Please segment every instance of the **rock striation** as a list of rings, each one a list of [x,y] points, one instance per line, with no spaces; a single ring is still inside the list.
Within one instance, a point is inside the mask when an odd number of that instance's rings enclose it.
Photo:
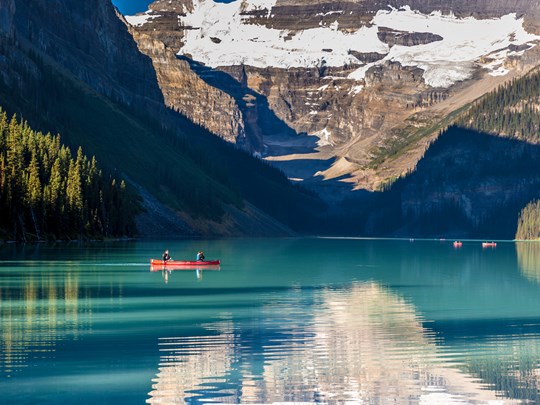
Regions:
[[[146,32],[129,28],[137,43],[140,51],[151,58],[155,70],[158,82],[167,106],[181,113],[195,123],[222,137],[227,141],[240,144],[245,137],[244,120],[236,102],[230,95],[208,84],[196,73],[192,70],[189,63],[176,57],[175,52],[166,46],[167,38],[163,42]]]

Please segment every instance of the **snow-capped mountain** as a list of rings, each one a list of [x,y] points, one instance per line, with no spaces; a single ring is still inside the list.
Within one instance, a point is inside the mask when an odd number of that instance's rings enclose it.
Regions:
[[[424,81],[432,87],[448,87],[456,82],[470,78],[476,65],[485,67],[491,75],[503,75],[509,72],[503,65],[507,58],[533,46],[531,42],[540,38],[526,32],[523,26],[523,17],[518,18],[515,13],[492,19],[481,20],[471,17],[461,19],[452,14],[443,16],[441,12],[426,14],[413,10],[408,6],[398,9],[379,10],[369,22],[369,26],[365,25],[354,31],[340,30],[338,20],[326,26],[321,22],[320,27],[297,31],[277,29],[251,23],[251,18],[242,15],[251,11],[267,10],[269,20],[275,1],[260,1],[221,3],[210,0],[198,0],[193,3],[194,10],[179,18],[180,25],[193,27],[186,32],[180,54],[193,56],[196,60],[214,68],[225,66],[247,65],[260,68],[273,67],[286,69],[293,68],[314,68],[322,66],[341,67],[345,65],[363,64],[345,78],[364,81],[366,71],[387,61],[398,62],[404,66],[414,66],[422,68]],[[379,53],[383,58],[370,63],[363,63],[354,54]],[[416,35],[419,39],[419,44],[399,44],[396,38]],[[320,14],[325,15],[343,14],[344,9]],[[481,59],[487,56],[494,60],[487,63]]]
[[[389,179],[401,175],[415,165],[447,115],[507,80],[525,72],[536,63],[540,33],[537,25],[540,6],[537,1],[446,1],[392,1],[383,3],[376,1],[239,0],[227,1],[203,0],[163,0],[154,2],[145,14],[126,17],[141,50],[152,58],[167,103],[215,133],[271,160],[294,178],[301,180],[341,178],[358,188],[376,188]]]

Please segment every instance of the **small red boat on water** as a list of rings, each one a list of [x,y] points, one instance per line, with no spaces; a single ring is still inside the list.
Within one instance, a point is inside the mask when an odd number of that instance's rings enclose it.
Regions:
[[[460,241],[455,241],[454,240],[453,245],[455,248],[462,247],[462,242]]]
[[[483,248],[491,247],[495,247],[498,245],[494,242],[483,242],[482,245]]]
[[[182,261],[172,260],[166,261],[158,259],[151,259],[149,263],[153,266],[162,266],[166,267],[183,266],[203,267],[210,266],[220,266],[220,260],[193,261]]]
[[[150,262],[151,265],[150,268],[151,271],[174,270],[220,270],[220,260],[196,261],[181,261],[173,260],[165,261],[157,259],[151,259]]]

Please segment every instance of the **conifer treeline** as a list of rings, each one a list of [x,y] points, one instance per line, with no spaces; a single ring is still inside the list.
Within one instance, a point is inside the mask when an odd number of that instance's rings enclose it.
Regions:
[[[518,225],[516,235],[516,239],[521,240],[535,240],[540,238],[540,200],[535,200],[527,205],[520,213],[518,221]]]
[[[540,143],[540,70],[520,78],[515,79],[501,86],[496,90],[483,97],[472,106],[466,114],[461,117],[456,124],[483,132],[506,136],[537,144]]]
[[[68,147],[61,144],[60,137],[33,131],[25,122],[18,123],[16,116],[8,120],[7,114],[0,109],[0,239],[29,240],[113,237],[131,235],[135,233],[134,216],[137,211],[137,204],[129,195],[124,181],[119,182],[111,177],[105,176],[98,166],[95,158],[88,159],[79,148],[75,159]]]

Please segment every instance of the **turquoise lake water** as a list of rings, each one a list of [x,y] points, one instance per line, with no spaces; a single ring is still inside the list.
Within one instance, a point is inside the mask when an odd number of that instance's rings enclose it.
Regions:
[[[540,243],[499,242],[496,248],[482,248],[480,241],[465,241],[458,250],[448,241],[337,239],[306,239],[277,239],[103,243],[88,245],[5,245],[0,247],[0,402],[23,404],[73,404],[282,403],[292,402],[337,404],[540,403]],[[197,250],[204,250],[207,259],[222,259],[220,270],[150,271],[149,258],[159,258],[166,247],[173,258],[193,260]]]

